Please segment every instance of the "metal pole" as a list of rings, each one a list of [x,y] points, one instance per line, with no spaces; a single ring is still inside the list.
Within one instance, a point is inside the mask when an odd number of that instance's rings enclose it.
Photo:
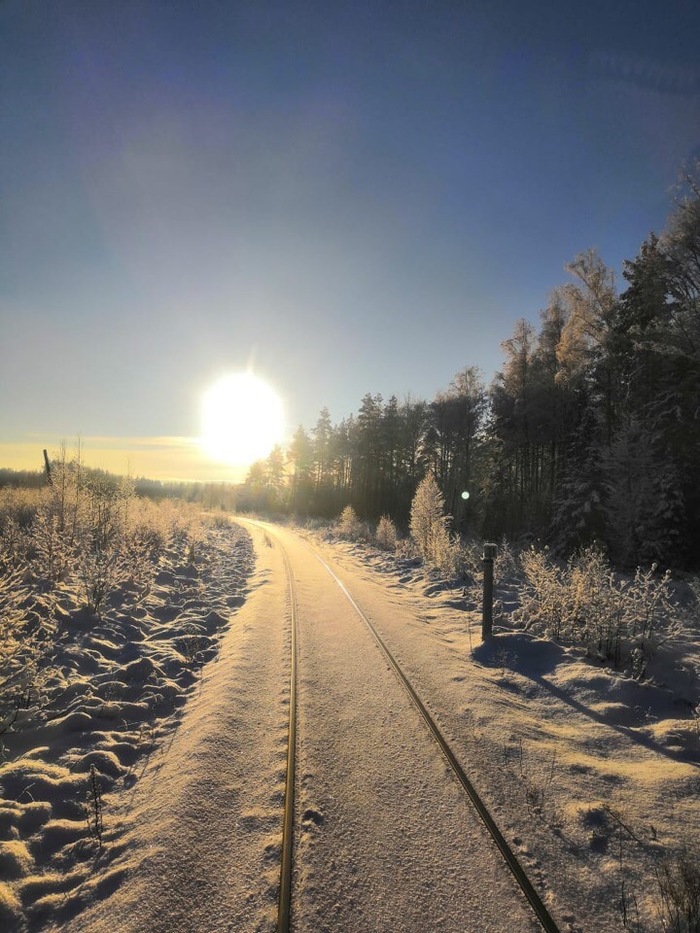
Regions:
[[[497,553],[497,545],[493,543],[485,543],[483,547],[483,591],[482,614],[482,640],[485,641],[492,636],[493,604],[493,566],[495,557]]]

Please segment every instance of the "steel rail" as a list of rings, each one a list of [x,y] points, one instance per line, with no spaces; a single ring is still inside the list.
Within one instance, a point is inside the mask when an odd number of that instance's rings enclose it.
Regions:
[[[296,595],[293,576],[287,554],[280,541],[276,538],[282,554],[287,574],[290,605],[290,700],[288,736],[282,840],[282,850],[278,907],[277,929],[278,933],[289,933],[291,921],[292,879],[294,836],[295,782],[296,759],[297,707],[296,689],[297,679],[297,626]]]
[[[309,548],[339,587],[367,627],[408,693],[410,698],[422,716],[452,770],[469,797],[473,805],[542,926],[547,933],[561,933],[561,932],[493,818],[444,737],[440,729],[404,673],[388,647],[374,626],[360,608],[345,586],[327,563],[313,548]]]

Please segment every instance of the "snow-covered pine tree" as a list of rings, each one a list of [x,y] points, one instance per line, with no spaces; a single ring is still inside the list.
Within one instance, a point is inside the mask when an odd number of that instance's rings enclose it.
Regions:
[[[343,509],[338,520],[338,529],[341,535],[352,540],[356,540],[362,536],[362,524],[355,511],[351,505],[346,505]]]
[[[424,561],[429,564],[433,564],[437,554],[441,552],[443,546],[448,542],[449,534],[447,527],[447,519],[444,513],[444,499],[433,473],[429,472],[420,483],[417,489],[411,506],[410,523],[410,532]]]
[[[395,551],[398,538],[396,527],[392,519],[385,515],[380,518],[375,535],[375,539],[378,546],[383,549],[389,551]]]
[[[553,515],[548,538],[555,553],[567,555],[575,550],[606,539],[605,526],[602,450],[600,439],[600,429],[594,409],[589,406],[584,412],[567,453],[567,470],[562,482],[558,486],[553,506]]]
[[[605,496],[604,508],[606,513],[609,541],[616,561],[625,566],[648,565],[655,561],[667,563],[677,559],[685,522],[683,497],[675,465],[644,425],[632,422],[621,430],[603,461]]]

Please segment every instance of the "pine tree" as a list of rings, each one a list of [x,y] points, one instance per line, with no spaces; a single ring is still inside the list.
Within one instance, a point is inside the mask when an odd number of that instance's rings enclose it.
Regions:
[[[317,487],[324,485],[328,481],[329,461],[329,448],[332,431],[332,425],[328,408],[324,407],[320,412],[317,422],[312,432],[315,478]]]
[[[293,512],[300,515],[307,515],[311,513],[313,488],[313,448],[311,440],[301,424],[293,437],[288,453],[289,461],[292,467],[290,497],[290,505]]]
[[[601,543],[606,540],[606,514],[604,508],[605,490],[599,425],[596,411],[591,407],[585,410],[569,446],[567,471],[555,491],[552,520],[548,534],[553,550],[564,555],[597,542]]]
[[[448,510],[453,516],[457,512],[462,492],[471,488],[475,479],[474,471],[476,439],[483,423],[486,405],[486,394],[479,370],[475,367],[470,367],[457,374],[446,392],[440,392],[430,406],[431,419],[426,440],[431,466],[445,494]]]
[[[648,565],[655,561],[665,563],[676,561],[680,555],[680,542],[684,537],[685,525],[684,506],[674,462],[666,458],[664,449],[650,442],[650,437],[644,427],[632,421],[618,436],[604,459],[605,506],[610,547],[617,563],[626,566]]]
[[[355,422],[354,445],[352,466],[353,500],[360,514],[364,517],[377,518],[381,512],[380,501],[382,454],[382,396],[368,393],[363,397]]]
[[[410,521],[410,533],[416,544],[420,555],[426,563],[432,563],[438,549],[448,535],[447,522],[444,512],[444,499],[432,472],[429,472],[421,482],[418,487],[411,506]]]

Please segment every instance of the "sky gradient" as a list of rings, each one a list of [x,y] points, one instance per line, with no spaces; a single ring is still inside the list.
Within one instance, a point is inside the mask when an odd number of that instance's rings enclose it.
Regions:
[[[466,366],[478,365],[489,381],[502,361],[500,347],[521,315],[535,322],[553,287],[567,280],[564,263],[591,246],[618,272],[649,232],[663,228],[682,163],[700,155],[700,3],[690,2],[345,2],[43,2],[3,0],[0,17],[0,466],[40,465],[35,452],[81,435],[89,463],[165,478],[222,478],[227,472],[200,462],[188,439],[198,434],[201,393],[222,373],[251,366],[283,396],[290,435],[300,422],[310,429],[325,404],[335,421],[354,412],[366,392],[430,398]]]

